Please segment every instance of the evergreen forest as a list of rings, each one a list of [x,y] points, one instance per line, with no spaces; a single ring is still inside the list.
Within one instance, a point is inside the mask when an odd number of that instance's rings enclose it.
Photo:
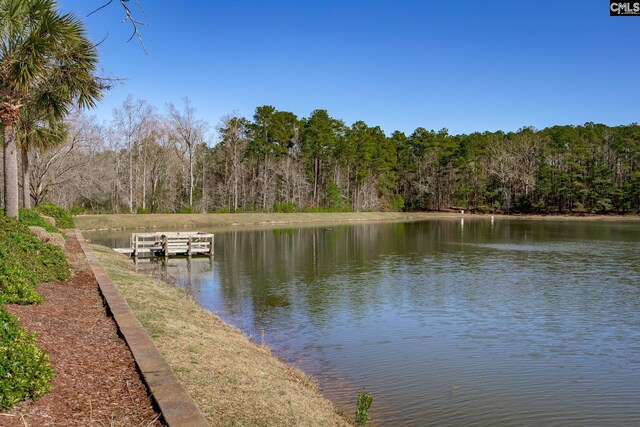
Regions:
[[[32,205],[50,201],[78,212],[132,212],[136,213],[183,212],[416,211],[463,209],[475,212],[558,214],[575,213],[628,213],[640,211],[640,127],[637,123],[615,127],[602,124],[560,125],[540,130],[525,126],[514,133],[500,131],[452,135],[445,129],[437,131],[419,127],[409,134],[398,131],[390,133],[359,120],[349,125],[319,108],[305,118],[270,106],[259,106],[251,118],[229,115],[214,126],[201,119],[186,97],[178,107],[170,103],[162,113],[147,102],[129,97],[114,111],[112,120],[103,124],[79,113],[69,115],[62,143],[23,150],[29,168],[26,180]]]

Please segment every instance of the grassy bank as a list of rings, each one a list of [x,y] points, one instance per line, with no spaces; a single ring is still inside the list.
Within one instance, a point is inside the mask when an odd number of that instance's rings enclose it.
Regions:
[[[239,330],[226,324],[216,316],[202,309],[180,290],[157,280],[135,273],[127,258],[101,246],[92,246],[95,252],[119,290],[125,297],[132,309],[180,380],[213,426],[348,426],[348,420],[336,413],[332,404],[317,392],[314,383],[301,372],[286,365],[270,354],[267,348],[252,343]]]
[[[24,224],[11,218],[0,217],[0,302],[7,303],[28,304],[42,302],[41,298],[36,292],[34,287],[40,283],[55,280],[63,280],[69,277],[70,271],[70,266],[62,250],[57,246],[50,244],[45,244],[26,227],[32,225],[30,221]],[[58,231],[54,227],[52,231]],[[24,218],[29,218],[26,214]]]
[[[82,230],[112,230],[140,228],[166,230],[180,228],[186,229],[200,227],[257,226],[266,226],[282,224],[300,224],[311,223],[322,224],[367,221],[383,221],[416,220],[445,216],[455,216],[460,214],[442,213],[412,213],[390,212],[362,212],[358,213],[256,213],[222,214],[156,214],[142,215],[120,214],[92,215],[82,215],[74,217],[78,227]]]
[[[81,215],[74,218],[80,230],[110,230],[143,229],[172,230],[182,229],[226,227],[233,226],[276,226],[282,224],[327,224],[372,221],[413,221],[442,218],[460,218],[461,214],[457,212],[355,212],[351,213],[252,213],[230,214],[153,214],[143,215],[121,214]],[[631,221],[640,221],[640,216],[636,215],[617,216],[613,215],[494,215],[495,218],[510,219],[541,220]],[[471,214],[467,213],[464,218],[487,218],[492,215]]]

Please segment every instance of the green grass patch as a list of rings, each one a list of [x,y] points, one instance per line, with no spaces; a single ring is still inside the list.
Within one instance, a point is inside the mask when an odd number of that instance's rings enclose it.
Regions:
[[[27,226],[11,218],[0,217],[0,303],[10,303],[25,304],[41,302],[43,298],[34,290],[37,284],[57,279],[62,280],[67,279],[70,274],[70,266],[63,251],[57,246],[43,243],[32,233],[28,230]]]
[[[56,227],[63,229],[71,229],[75,228],[75,223],[72,216],[70,212],[65,209],[50,203],[46,203],[48,204],[43,204],[37,207],[36,210],[44,215],[52,217],[56,220]]]
[[[27,331],[19,326],[17,320],[5,310],[0,307],[0,409],[8,409],[19,402],[30,398],[37,399],[52,389],[50,383],[55,373],[49,362],[49,356],[42,350],[35,345],[36,335]]]

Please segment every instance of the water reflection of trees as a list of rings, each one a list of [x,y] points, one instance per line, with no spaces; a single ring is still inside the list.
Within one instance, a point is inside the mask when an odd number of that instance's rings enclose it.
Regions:
[[[410,300],[419,297],[420,287],[405,287],[403,282],[412,274],[411,265],[423,270],[425,259],[435,260],[432,268],[438,269],[437,261],[448,253],[459,251],[461,246],[454,244],[461,234],[459,223],[452,221],[432,221],[416,223],[369,224],[334,226],[329,230],[324,228],[299,228],[226,233],[217,235],[216,253],[224,254],[217,258],[222,300],[236,302],[249,297],[253,310],[258,313],[279,310],[295,311],[297,320],[322,323],[342,314],[346,310],[359,317],[386,304],[394,304],[401,300]],[[488,224],[470,222],[467,227],[466,233],[472,233],[475,227],[484,229]]]
[[[577,255],[575,251],[534,252],[536,248],[551,244],[568,245],[595,239],[624,241],[634,237],[625,224],[598,225],[587,223],[566,224],[553,222],[497,221],[493,224],[487,219],[469,219],[462,225],[459,220],[404,223],[344,225],[328,228],[289,228],[226,232],[216,234],[216,254],[214,262],[207,258],[169,259],[163,269],[164,279],[185,288],[207,308],[239,318],[250,324],[267,316],[278,316],[284,322],[308,322],[319,326],[338,316],[364,317],[390,306],[410,305],[418,312],[431,306],[442,307],[453,304],[469,307],[470,316],[487,308],[485,298],[491,292],[499,292],[507,301],[503,309],[511,312],[518,309],[511,305],[527,302],[544,305],[542,313],[553,313],[564,297],[551,287],[533,287],[537,263],[544,263],[549,271],[560,270]]]

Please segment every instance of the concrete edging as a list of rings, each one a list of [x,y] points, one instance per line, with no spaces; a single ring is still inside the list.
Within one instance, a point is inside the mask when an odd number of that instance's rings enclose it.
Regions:
[[[119,330],[130,350],[146,384],[163,417],[166,424],[170,427],[204,427],[209,425],[202,413],[160,353],[146,331],[137,319],[125,299],[116,287],[80,232],[76,229],[75,234],[88,261],[98,283],[100,291],[112,315]]]

